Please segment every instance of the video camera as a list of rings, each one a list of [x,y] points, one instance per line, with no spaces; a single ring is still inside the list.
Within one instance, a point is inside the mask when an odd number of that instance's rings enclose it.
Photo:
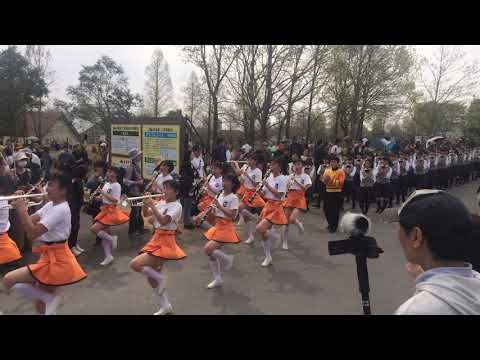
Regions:
[[[362,301],[363,310],[365,315],[371,315],[369,293],[370,291],[369,284],[367,262],[367,258],[378,258],[383,251],[377,244],[376,240],[372,237],[366,236],[371,226],[370,220],[362,214],[346,213],[341,220],[340,225],[341,231],[351,235],[348,239],[336,241],[329,241],[328,246],[329,255],[353,254],[355,257],[357,268],[357,274]]]

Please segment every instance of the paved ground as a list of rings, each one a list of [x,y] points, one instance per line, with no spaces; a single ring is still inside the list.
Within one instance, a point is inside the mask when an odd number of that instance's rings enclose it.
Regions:
[[[306,232],[302,237],[291,231],[290,250],[275,249],[273,253],[274,263],[268,268],[262,268],[263,251],[258,240],[253,246],[244,244],[227,246],[225,251],[236,255],[233,269],[224,276],[225,286],[219,289],[209,290],[205,286],[212,280],[207,260],[202,250],[204,241],[199,231],[184,231],[178,241],[189,257],[181,262],[172,262],[167,265],[169,274],[168,295],[176,314],[249,314],[362,314],[358,289],[354,256],[346,255],[332,257],[328,255],[327,244],[329,240],[346,238],[340,234],[330,234],[326,232],[323,211],[315,209],[303,216]],[[143,276],[129,270],[128,263],[145,241],[129,241],[126,225],[115,229],[120,236],[115,262],[105,269],[98,265],[103,258],[102,247],[93,247],[94,239],[88,232],[89,218],[82,218],[81,246],[88,250],[78,258],[89,277],[83,282],[64,288],[64,301],[58,314],[151,314],[157,310],[155,299]],[[403,270],[404,260],[398,240],[396,226],[380,223],[376,214],[370,213],[373,224],[373,235],[385,252],[379,259],[369,261],[372,310],[374,314],[390,314],[413,293],[413,283]],[[6,314],[34,314],[32,303],[16,296],[0,292],[0,309]],[[472,211],[477,211],[474,195],[479,183],[471,183],[451,191],[462,198]],[[26,261],[34,261],[30,255]],[[239,232],[243,237],[243,228]]]

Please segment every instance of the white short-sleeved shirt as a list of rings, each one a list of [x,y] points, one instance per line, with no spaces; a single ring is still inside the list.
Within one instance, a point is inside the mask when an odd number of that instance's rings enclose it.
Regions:
[[[272,187],[276,189],[279,192],[281,192],[285,194],[280,198],[276,197],[265,185],[263,189],[265,196],[266,199],[275,200],[283,200],[285,197],[287,190],[288,177],[284,175],[279,175],[276,177],[272,174],[271,173],[266,182]]]
[[[309,175],[305,173],[303,173],[299,175],[290,175],[291,180],[289,189],[292,190],[302,190],[298,184],[294,181],[294,179],[304,186],[305,187],[312,185],[312,181]]]
[[[258,183],[262,181],[262,171],[258,168],[253,169],[253,171],[249,166],[245,171],[255,183],[252,183],[252,181],[244,175],[242,175],[243,181],[245,188],[250,189],[255,189]]]
[[[102,190],[107,193],[118,201],[120,200],[121,194],[121,186],[118,182],[114,183],[110,183],[108,182],[103,186]],[[103,204],[108,204],[106,205],[113,204],[113,203],[105,198],[103,198]]]
[[[194,157],[191,161],[191,163],[194,168],[198,173],[201,178],[202,178],[205,176],[204,169],[204,162],[202,158],[200,157]]]
[[[3,201],[0,201],[0,234],[6,233],[10,229],[9,214],[9,209],[6,207],[10,204],[5,200],[1,200]]]
[[[224,207],[228,209],[234,210],[238,210],[239,206],[239,200],[237,196],[233,193],[231,193],[225,196],[223,193],[218,197],[218,202]],[[229,218],[222,210],[218,209],[216,209],[215,214],[215,216],[225,218]]]
[[[39,223],[43,225],[48,231],[44,234],[36,239],[35,240],[43,242],[58,242],[68,240],[71,230],[71,212],[68,204],[66,201],[59,204],[55,205],[50,201],[34,214],[40,217]]]
[[[168,215],[171,217],[172,221],[166,225],[162,225],[158,222],[157,218],[153,215],[154,221],[153,226],[154,224],[155,229],[174,230],[177,230],[177,225],[182,215],[182,206],[179,201],[167,202],[165,200],[161,200],[156,206],[162,216]]]
[[[217,178],[214,177],[216,176],[211,176],[209,183],[209,186],[214,189],[215,189],[215,192],[212,192],[208,187],[207,190],[207,194],[212,197],[215,197],[219,192],[223,190],[223,180],[222,176],[220,176]]]
[[[159,192],[163,192],[164,191],[163,184],[164,182],[169,180],[173,180],[173,178],[170,174],[164,175],[160,173],[157,177],[155,181],[156,190]]]

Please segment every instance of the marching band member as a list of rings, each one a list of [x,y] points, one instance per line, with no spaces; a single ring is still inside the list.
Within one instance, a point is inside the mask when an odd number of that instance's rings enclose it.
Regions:
[[[283,203],[284,197],[287,191],[287,187],[288,177],[282,174],[287,169],[282,169],[283,162],[281,158],[277,157],[271,160],[270,167],[271,173],[265,181],[263,190],[264,196],[267,202],[260,215],[260,221],[256,227],[257,232],[262,236],[262,244],[265,254],[265,258],[261,265],[264,267],[268,266],[272,263],[271,248],[274,240],[278,237],[273,228],[271,227],[274,225],[288,225],[288,220],[283,209]]]
[[[4,200],[0,200],[0,265],[9,263],[18,260],[22,257],[16,243],[9,237],[8,232],[10,228],[9,216],[8,201]],[[13,194],[15,189],[13,181],[10,176],[0,176],[0,196],[8,196]]]
[[[143,215],[147,217],[151,216],[155,231],[154,235],[150,240],[142,249],[139,255],[132,260],[130,264],[131,269],[146,276],[149,283],[157,297],[161,309],[153,315],[165,315],[173,313],[173,308],[169,301],[166,294],[166,276],[164,270],[165,261],[170,260],[179,260],[184,259],[186,255],[181,248],[177,245],[175,236],[182,213],[182,207],[177,198],[179,190],[179,184],[174,180],[168,180],[163,183],[163,189],[165,193],[165,199],[156,203],[151,199],[144,199]]]
[[[111,252],[117,248],[118,236],[112,236],[110,232],[111,226],[121,225],[129,221],[129,215],[116,207],[121,197],[121,187],[117,180],[119,173],[119,169],[112,166],[108,168],[106,175],[106,183],[100,191],[100,196],[103,202],[100,213],[95,218],[91,230],[94,234],[102,239],[102,244],[105,254],[105,259],[99,264],[102,266],[108,266],[114,259]]]
[[[306,197],[306,193],[312,184],[310,176],[304,172],[303,162],[297,157],[293,164],[293,174],[289,175],[287,185],[287,197],[283,205],[285,214],[288,220],[287,226],[285,228],[283,236],[282,248],[288,251],[288,233],[290,224],[295,224],[298,228],[300,234],[303,234],[304,230],[303,223],[298,218],[300,211],[305,211],[307,208]]]
[[[327,228],[331,234],[336,232],[338,227],[341,204],[342,199],[341,194],[342,189],[345,178],[345,174],[343,170],[338,167],[339,159],[334,156],[330,158],[330,168],[326,169],[322,178],[322,181],[325,185],[326,189],[324,203],[324,211],[328,224]]]
[[[316,207],[320,208],[321,206],[321,201],[324,200],[325,196],[326,188],[325,183],[321,180],[323,177],[325,170],[329,167],[329,163],[328,159],[323,159],[317,170],[318,196],[317,203]]]
[[[68,244],[75,256],[78,256],[85,251],[81,248],[78,242],[78,236],[80,228],[80,219],[81,211],[84,201],[84,187],[83,182],[87,172],[87,167],[80,165],[75,167],[71,170],[73,179],[68,192],[67,193],[67,199],[71,212],[71,232],[68,240]]]
[[[445,190],[448,188],[449,178],[449,167],[450,165],[448,157],[445,151],[441,151],[440,155],[437,157],[436,161],[436,165],[437,173],[436,171],[437,176],[436,185],[437,189],[441,189]]]
[[[155,193],[162,193],[164,192],[163,185],[164,182],[169,180],[173,180],[171,173],[173,171],[174,167],[173,163],[169,160],[165,160],[160,163],[159,168],[159,174],[158,174],[152,187]]]
[[[212,202],[219,192],[220,193],[222,190],[223,183],[222,176],[222,164],[218,162],[214,162],[212,165],[212,175],[208,179],[208,183],[205,184],[206,191],[200,200],[198,206],[199,211],[202,212],[208,207],[209,207]]]
[[[356,168],[353,164],[353,160],[349,157],[346,161],[346,163],[342,166],[342,170],[345,172],[346,176],[342,191],[346,202],[350,202],[350,198],[352,201],[352,210],[355,206],[354,189],[354,179],[356,172]]]
[[[359,203],[360,207],[363,214],[367,214],[369,209],[370,204],[374,196],[373,194],[373,190],[375,182],[375,178],[374,173],[372,169],[370,160],[366,159],[364,162],[360,171]]]
[[[426,173],[428,170],[428,163],[425,159],[423,155],[419,153],[419,154],[415,156],[413,163],[413,168],[415,176],[415,188],[417,189],[421,189],[425,188]]]
[[[374,169],[375,183],[375,190],[377,201],[377,213],[382,213],[386,208],[388,204],[390,197],[391,193],[390,188],[390,181],[392,170],[388,164],[387,160],[383,159],[379,161],[378,166]]]
[[[87,276],[70,250],[67,243],[71,228],[70,209],[66,200],[67,190],[71,183],[71,178],[65,175],[53,177],[49,182],[47,190],[50,201],[32,216],[27,213],[27,204],[22,198],[12,203],[15,208],[28,235],[37,242],[41,242],[43,244],[33,250],[40,253],[40,259],[34,264],[23,267],[6,274],[3,280],[6,289],[13,289],[20,294],[35,301],[38,312],[47,315],[55,315],[61,300],[58,290],[60,286],[69,285],[81,281]]]
[[[193,157],[192,155],[191,163],[194,169],[197,173],[200,178],[204,178],[205,176],[205,172],[204,170],[205,164],[201,155],[201,151],[200,146],[197,145],[193,146],[192,151]]]
[[[240,214],[245,223],[248,237],[245,243],[250,244],[254,242],[255,217],[254,213],[256,209],[260,209],[265,206],[265,202],[258,193],[250,202],[250,199],[254,194],[258,185],[262,180],[262,171],[257,167],[261,162],[261,156],[257,154],[252,154],[248,160],[248,167],[243,172],[235,162],[233,168],[237,176],[241,176],[245,190],[239,209]]]
[[[240,243],[240,238],[236,232],[233,221],[237,215],[239,207],[239,200],[235,193],[239,185],[237,177],[233,174],[227,174],[223,179],[223,193],[213,200],[213,204],[215,213],[215,221],[214,226],[204,233],[207,242],[204,248],[205,253],[209,258],[209,265],[215,280],[208,284],[207,288],[212,289],[223,285],[222,273],[231,269],[233,265],[233,255],[227,255],[220,250],[223,245],[228,244],[236,244]]]
[[[393,207],[394,196],[396,200],[396,204],[400,203],[401,190],[400,185],[400,178],[399,161],[396,156],[396,155],[391,156],[392,162],[392,167],[391,165],[392,173],[390,178],[391,194],[389,201],[389,207]]]

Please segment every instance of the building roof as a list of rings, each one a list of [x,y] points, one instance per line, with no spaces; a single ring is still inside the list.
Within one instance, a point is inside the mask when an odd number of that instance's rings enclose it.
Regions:
[[[36,127],[38,123],[38,112],[29,112],[25,114],[25,122],[26,136],[28,137],[33,136],[37,137],[40,135],[46,136],[57,122],[62,121],[71,129],[73,133],[76,137],[80,137],[80,134],[70,121],[69,122],[62,112],[53,110],[51,111],[47,111],[41,112],[40,118],[41,124],[42,134],[37,134]]]

